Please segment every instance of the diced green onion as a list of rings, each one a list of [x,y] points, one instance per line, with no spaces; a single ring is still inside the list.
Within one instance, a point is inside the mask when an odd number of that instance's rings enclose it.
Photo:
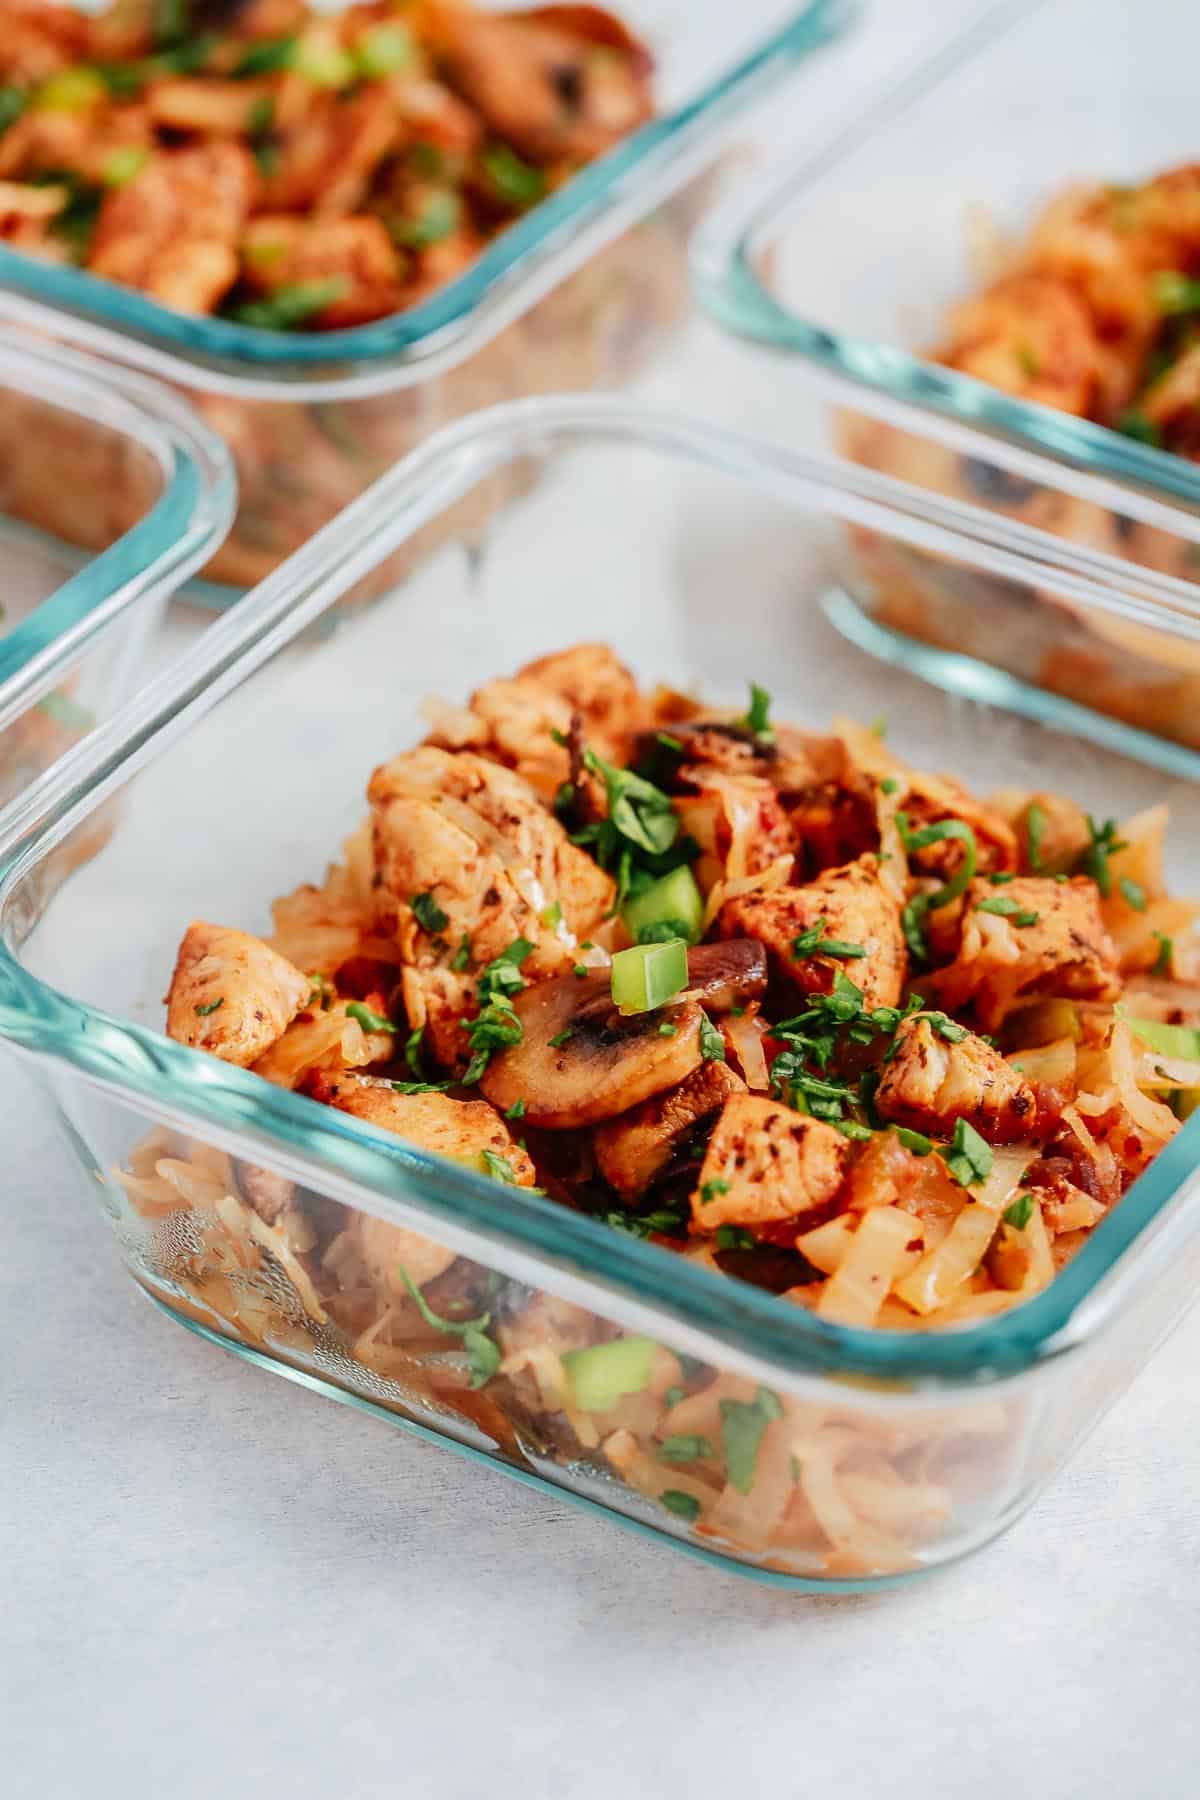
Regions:
[[[260,41],[249,46],[244,52],[232,71],[234,78],[247,78],[280,72],[291,68],[296,53],[297,39],[293,34],[282,37]]]
[[[662,941],[663,927],[670,925],[676,928],[671,935],[695,944],[699,937],[703,925],[704,901],[688,865],[681,865],[626,900],[621,916],[627,929],[637,944]]]
[[[355,45],[353,54],[360,72],[368,78],[383,77],[412,65],[415,52],[412,38],[404,27],[397,23],[386,23],[372,28]]]
[[[658,1498],[665,1509],[686,1522],[693,1522],[701,1512],[700,1502],[691,1494],[681,1490],[669,1489],[663,1491]]]
[[[109,88],[101,73],[86,67],[78,66],[64,69],[47,78],[34,92],[31,104],[36,111],[74,112],[87,110],[107,100]]]
[[[461,196],[449,188],[427,194],[416,217],[407,218],[394,216],[388,219],[387,228],[394,243],[403,248],[422,249],[435,245],[451,235],[459,226],[462,214]]]
[[[623,1013],[629,1014],[646,1012],[665,1005],[687,986],[687,944],[681,937],[664,942],[638,945],[613,955],[611,969],[611,990],[613,1001]]]
[[[546,189],[545,175],[542,170],[526,162],[506,144],[496,143],[483,153],[481,164],[497,197],[515,210],[523,210],[537,203],[544,197]]]
[[[231,316],[240,323],[262,329],[283,330],[293,329],[306,322],[342,297],[346,290],[346,279],[340,275],[324,279],[298,283],[281,287],[267,298],[244,304],[233,309]]]
[[[1170,316],[1193,312],[1200,310],[1200,282],[1177,270],[1162,270],[1151,276],[1151,288],[1156,305],[1165,314]]]
[[[130,145],[114,149],[105,161],[103,173],[104,185],[110,188],[119,188],[125,186],[139,174],[149,160],[150,151],[143,147]]]
[[[573,1351],[564,1352],[561,1357],[575,1404],[581,1411],[608,1411],[624,1396],[644,1391],[650,1380],[657,1346],[654,1340],[641,1336],[631,1336]]]
[[[355,60],[348,52],[335,43],[324,40],[315,43],[301,38],[298,43],[291,66],[314,86],[338,89],[349,86],[356,78],[358,70]]]

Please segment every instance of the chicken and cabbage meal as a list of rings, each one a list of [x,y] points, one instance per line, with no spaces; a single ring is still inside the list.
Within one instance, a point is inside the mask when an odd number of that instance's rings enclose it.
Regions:
[[[636,1238],[837,1325],[909,1331],[982,1322],[1042,1291],[1176,1132],[1200,1088],[1200,908],[1165,891],[1165,809],[1098,821],[1060,793],[1001,790],[986,799],[902,761],[879,730],[840,720],[825,734],[786,724],[756,683],[743,710],[715,707],[664,686],[646,692],[605,646],[581,644],[484,684],[463,704],[427,702],[428,737],[377,767],[367,785],[368,816],[324,875],[277,900],[270,934],[198,919],[184,931],[166,1005],[170,1037],[492,1180],[498,1216],[524,1191],[587,1215],[619,1243]],[[592,1457],[683,1521],[761,1553],[804,1546],[826,1567],[902,1567],[917,1535],[946,1517],[941,1458],[963,1459],[956,1431],[893,1423],[873,1442],[832,1414],[629,1335],[580,1306],[521,1285],[412,1230],[308,1193],[279,1174],[161,1131],[136,1150],[122,1183],[144,1219],[193,1218],[168,1270],[175,1295],[228,1335],[318,1349],[338,1379],[416,1379],[493,1435],[566,1458]],[[293,1295],[289,1324],[279,1323],[280,1284]]]
[[[189,314],[218,314],[263,328],[285,330],[351,327],[411,307],[468,268],[495,235],[651,116],[651,57],[615,17],[593,6],[550,6],[522,13],[483,12],[460,0],[376,0],[330,13],[295,0],[120,0],[90,16],[45,0],[4,0],[0,23],[0,241],[38,257],[72,263]]]
[[[1189,163],[1133,185],[1081,184],[1053,196],[1022,241],[995,250],[993,277],[952,311],[930,359],[1019,398],[1099,424],[1192,462],[1200,458],[1200,165]],[[1200,657],[1186,641],[1117,619],[1071,614],[1060,606],[1031,609],[1024,595],[996,583],[987,609],[976,609],[950,576],[922,584],[891,559],[891,570],[881,568],[881,612],[887,623],[944,647],[979,652],[972,636],[982,610],[991,613],[988,656],[1024,678],[1171,738],[1200,747]],[[983,457],[969,457],[880,423],[854,418],[843,425],[842,445],[855,459],[1155,570],[1194,581],[1200,554],[1186,539],[1008,471]]]

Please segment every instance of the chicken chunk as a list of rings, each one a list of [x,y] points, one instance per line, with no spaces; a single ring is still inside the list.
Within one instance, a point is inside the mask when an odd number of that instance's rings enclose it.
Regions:
[[[504,1121],[485,1100],[459,1101],[442,1094],[401,1095],[388,1082],[359,1077],[318,1075],[307,1086],[311,1097],[398,1136],[417,1147],[460,1162],[477,1171],[488,1172],[483,1153],[500,1159],[514,1176],[514,1185],[529,1187],[536,1184],[536,1174],[527,1153],[514,1142]],[[401,1299],[407,1296],[404,1273],[420,1288],[439,1277],[455,1261],[457,1253],[415,1232],[358,1211],[351,1217],[358,1250],[373,1280]]]
[[[255,194],[257,176],[253,158],[245,145],[216,141],[206,145],[157,153],[124,185],[109,191],[102,203],[87,262],[92,272],[140,289],[167,305],[196,313],[210,313],[238,277],[239,264],[236,243]]]
[[[924,1133],[950,1137],[959,1118],[966,1120],[991,1142],[1015,1142],[1030,1137],[1036,1118],[1036,1098],[1030,1085],[997,1051],[973,1033],[949,1042],[928,1015],[920,1014],[903,1021],[895,1035],[893,1051],[885,1065],[874,1102],[881,1117]]]
[[[327,218],[354,212],[362,205],[375,172],[396,145],[400,132],[399,115],[386,86],[380,84],[369,84],[347,99],[336,93],[307,94],[299,120],[278,133],[278,166],[263,183],[263,204],[267,210],[283,213],[313,213]]]
[[[1035,273],[1017,273],[994,283],[989,289],[958,306],[951,322],[951,338],[938,354],[938,360],[1006,392],[1083,417],[1093,409],[1103,366],[1102,347],[1086,304],[1058,279]]]
[[[746,1085],[727,1063],[708,1059],[677,1087],[647,1100],[629,1112],[597,1128],[593,1141],[600,1174],[625,1200],[632,1200],[642,1193],[669,1162],[684,1138],[699,1122],[717,1112],[732,1095],[746,1092]]]
[[[624,762],[644,707],[632,675],[604,644],[583,644],[525,665],[514,677],[493,680],[474,692],[466,708],[436,706],[429,742],[454,749],[468,748],[490,757],[518,773],[549,801],[570,772],[570,754],[564,742],[577,718],[587,743],[608,761]]]
[[[445,79],[479,110],[495,133],[533,161],[584,160],[597,156],[650,116],[650,58],[613,18],[592,6],[547,7],[521,15],[491,15],[447,1],[429,8],[424,19],[439,55]]]
[[[862,990],[867,1008],[898,1004],[908,964],[898,902],[882,883],[876,858],[869,854],[825,872],[804,887],[782,887],[766,893],[754,893],[729,901],[719,916],[722,935],[756,937],[767,947],[773,977],[780,987],[802,994],[831,993],[837,973],[843,973]],[[862,955],[827,955],[819,950],[822,939],[856,948]]]
[[[1092,840],[1086,813],[1071,799],[1051,793],[1004,789],[991,796],[991,805],[1007,818],[1017,836],[1021,868],[1039,874],[1067,873],[1077,866]]]
[[[249,1067],[275,1042],[307,1001],[312,985],[308,977],[259,938],[238,930],[194,920],[181,943],[167,999],[167,1029],[169,1037],[241,1067]]]
[[[728,1099],[711,1137],[692,1200],[692,1234],[711,1235],[724,1225],[738,1226],[759,1234],[810,1213],[833,1199],[843,1180],[849,1145],[847,1139],[832,1126],[771,1100],[745,1093]]]
[[[1002,1024],[1019,997],[1038,995],[1089,1000],[1114,1000],[1121,992],[1117,951],[1102,922],[1097,886],[1086,876],[1063,883],[1048,878],[1020,877],[999,890],[986,881],[973,880],[966,893],[957,952],[949,966],[922,980],[922,991],[934,995],[952,1012],[970,1004],[983,1030],[992,1031]],[[994,910],[999,897],[1005,909],[1001,915]]]
[[[363,322],[399,305],[403,274],[399,259],[382,219],[367,216],[305,220],[269,213],[253,219],[244,234],[241,246],[243,278],[247,286],[268,297],[280,289],[306,283],[340,282],[341,288],[313,317],[323,328],[343,327]]]

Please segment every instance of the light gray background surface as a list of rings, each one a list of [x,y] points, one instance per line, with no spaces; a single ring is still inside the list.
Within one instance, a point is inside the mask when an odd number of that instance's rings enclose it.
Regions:
[[[276,1793],[298,1800],[402,1794],[421,1800],[610,1800],[611,1796],[889,1795],[891,1800],[1183,1799],[1200,1791],[1200,1522],[1200,1312],[1178,1331],[1039,1505],[999,1546],[939,1576],[880,1599],[803,1600],[718,1574],[225,1357],[162,1319],[128,1282],[49,1118],[13,1071],[0,1067],[0,1555],[0,1789],[7,1798],[168,1794],[175,1800]],[[786,383],[723,352],[700,323],[645,392],[752,428],[785,429]],[[830,55],[807,118],[772,114],[765,132],[818,133],[911,58],[931,12],[917,0],[882,0],[855,48]]]

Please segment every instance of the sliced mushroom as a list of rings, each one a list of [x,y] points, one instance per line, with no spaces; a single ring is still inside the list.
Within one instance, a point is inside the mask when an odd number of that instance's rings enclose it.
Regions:
[[[575,1129],[611,1118],[682,1082],[701,1062],[699,1006],[693,999],[640,1014],[624,1015],[612,1004],[608,974],[584,979],[569,976],[538,983],[517,996],[514,1004],[523,1029],[523,1040],[494,1057],[480,1084],[487,1098],[503,1111],[522,1101],[529,1125],[549,1129]]]
[[[764,945],[756,939],[746,937],[699,945],[688,952],[688,992],[690,997],[702,1002],[707,1010],[722,1012],[759,998],[766,992],[768,976],[767,954]]]
[[[604,1179],[627,1201],[638,1197],[667,1165],[689,1132],[702,1120],[719,1111],[731,1094],[747,1092],[744,1081],[725,1061],[706,1060],[676,1088],[649,1098],[631,1111],[598,1127],[593,1138],[597,1164]]]

